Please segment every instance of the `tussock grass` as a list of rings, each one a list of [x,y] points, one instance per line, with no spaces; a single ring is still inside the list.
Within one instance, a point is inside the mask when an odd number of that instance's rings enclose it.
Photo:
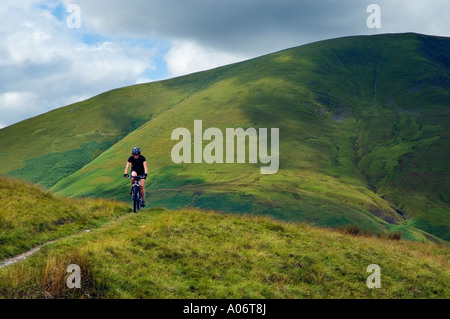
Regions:
[[[350,225],[346,226],[341,226],[335,229],[337,231],[341,233],[348,234],[354,236],[362,236],[367,237],[374,236],[374,234],[368,230],[367,229],[363,230],[359,227],[355,225]],[[375,236],[378,238],[386,238],[392,240],[401,240],[402,238],[402,233],[398,231],[396,232],[389,232],[389,233],[385,235],[386,234],[377,233]]]
[[[394,241],[384,238],[355,236],[313,227],[304,224],[280,222],[267,217],[241,216],[189,209],[176,211],[149,210],[137,215],[131,214],[112,221],[91,232],[76,235],[47,246],[24,262],[0,269],[0,296],[4,298],[450,298],[448,283],[450,278],[449,249],[440,245]],[[69,291],[65,285],[67,265],[75,263],[82,267],[82,289]],[[366,287],[366,278],[371,275],[365,271],[369,264],[380,264],[382,288],[373,290]]]

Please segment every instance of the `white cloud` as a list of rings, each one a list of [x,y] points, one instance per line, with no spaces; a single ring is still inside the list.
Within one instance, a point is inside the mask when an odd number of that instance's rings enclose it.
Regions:
[[[450,10],[450,1],[446,0],[421,0],[409,1],[405,0],[401,1],[385,0],[380,1],[382,25],[381,31],[386,33],[391,32],[401,33],[402,32],[414,32],[432,35],[450,36],[450,19],[448,18]]]
[[[24,117],[26,118],[37,115],[43,112],[44,110],[42,106],[36,105],[36,94],[31,92],[8,92],[6,93],[0,94],[0,105],[1,123],[2,127],[6,126],[12,120],[16,117]]]
[[[238,55],[235,55],[210,48],[203,47],[193,41],[185,40],[179,40],[173,42],[169,51],[165,57],[166,63],[171,76],[178,76],[200,71],[206,70],[220,66],[244,60],[250,58]]]
[[[24,0],[18,1],[2,0],[2,6],[0,10],[0,35],[3,39],[0,43],[0,113],[1,125],[5,126],[35,115],[75,102],[114,88],[135,84],[138,78],[142,78],[144,72],[155,67],[153,59],[157,53],[154,49],[134,44],[130,45],[124,41],[111,41],[105,40],[98,43],[85,44],[82,40],[82,30],[69,29],[64,20],[60,21],[48,10],[37,5],[45,4],[55,6],[54,1]]]
[[[153,79],[145,77],[139,77],[136,81],[135,83],[136,85],[146,83],[153,82],[157,80],[164,80],[162,79]]]

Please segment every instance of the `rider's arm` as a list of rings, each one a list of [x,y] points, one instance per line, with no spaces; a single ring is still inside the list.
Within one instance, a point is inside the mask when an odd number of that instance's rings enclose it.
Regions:
[[[125,173],[123,174],[128,174],[128,170],[130,163],[131,162],[127,162],[125,170]]]
[[[146,161],[142,164],[144,165],[145,174],[148,174],[147,162]]]

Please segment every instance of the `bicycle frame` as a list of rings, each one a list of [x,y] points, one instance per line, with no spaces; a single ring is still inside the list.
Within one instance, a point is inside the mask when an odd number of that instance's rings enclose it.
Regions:
[[[135,213],[141,208],[141,201],[142,199],[140,187],[140,179],[144,178],[142,177],[144,176],[129,176],[129,178],[134,178],[134,182],[132,185],[132,195],[133,205],[133,209]]]

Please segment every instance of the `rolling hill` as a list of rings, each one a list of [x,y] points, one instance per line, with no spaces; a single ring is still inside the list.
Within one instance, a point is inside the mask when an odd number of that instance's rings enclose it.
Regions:
[[[173,79],[112,90],[85,101],[61,108],[0,130],[0,174],[32,181],[65,196],[128,199],[129,184],[122,176],[126,161],[133,146],[140,146],[149,163],[150,172],[147,187],[150,205],[175,209],[191,207],[241,214],[268,215],[287,221],[303,221],[320,226],[337,227],[353,224],[373,234],[400,231],[405,239],[446,243],[450,240],[450,175],[447,162],[450,152],[450,39],[416,34],[385,35],[350,37],[323,41],[286,50],[247,61]],[[203,128],[217,128],[223,132],[228,128],[279,128],[279,171],[275,174],[261,175],[261,163],[174,164],[171,157],[171,150],[177,142],[170,138],[175,128],[186,128],[194,132],[194,120],[202,120]]]

